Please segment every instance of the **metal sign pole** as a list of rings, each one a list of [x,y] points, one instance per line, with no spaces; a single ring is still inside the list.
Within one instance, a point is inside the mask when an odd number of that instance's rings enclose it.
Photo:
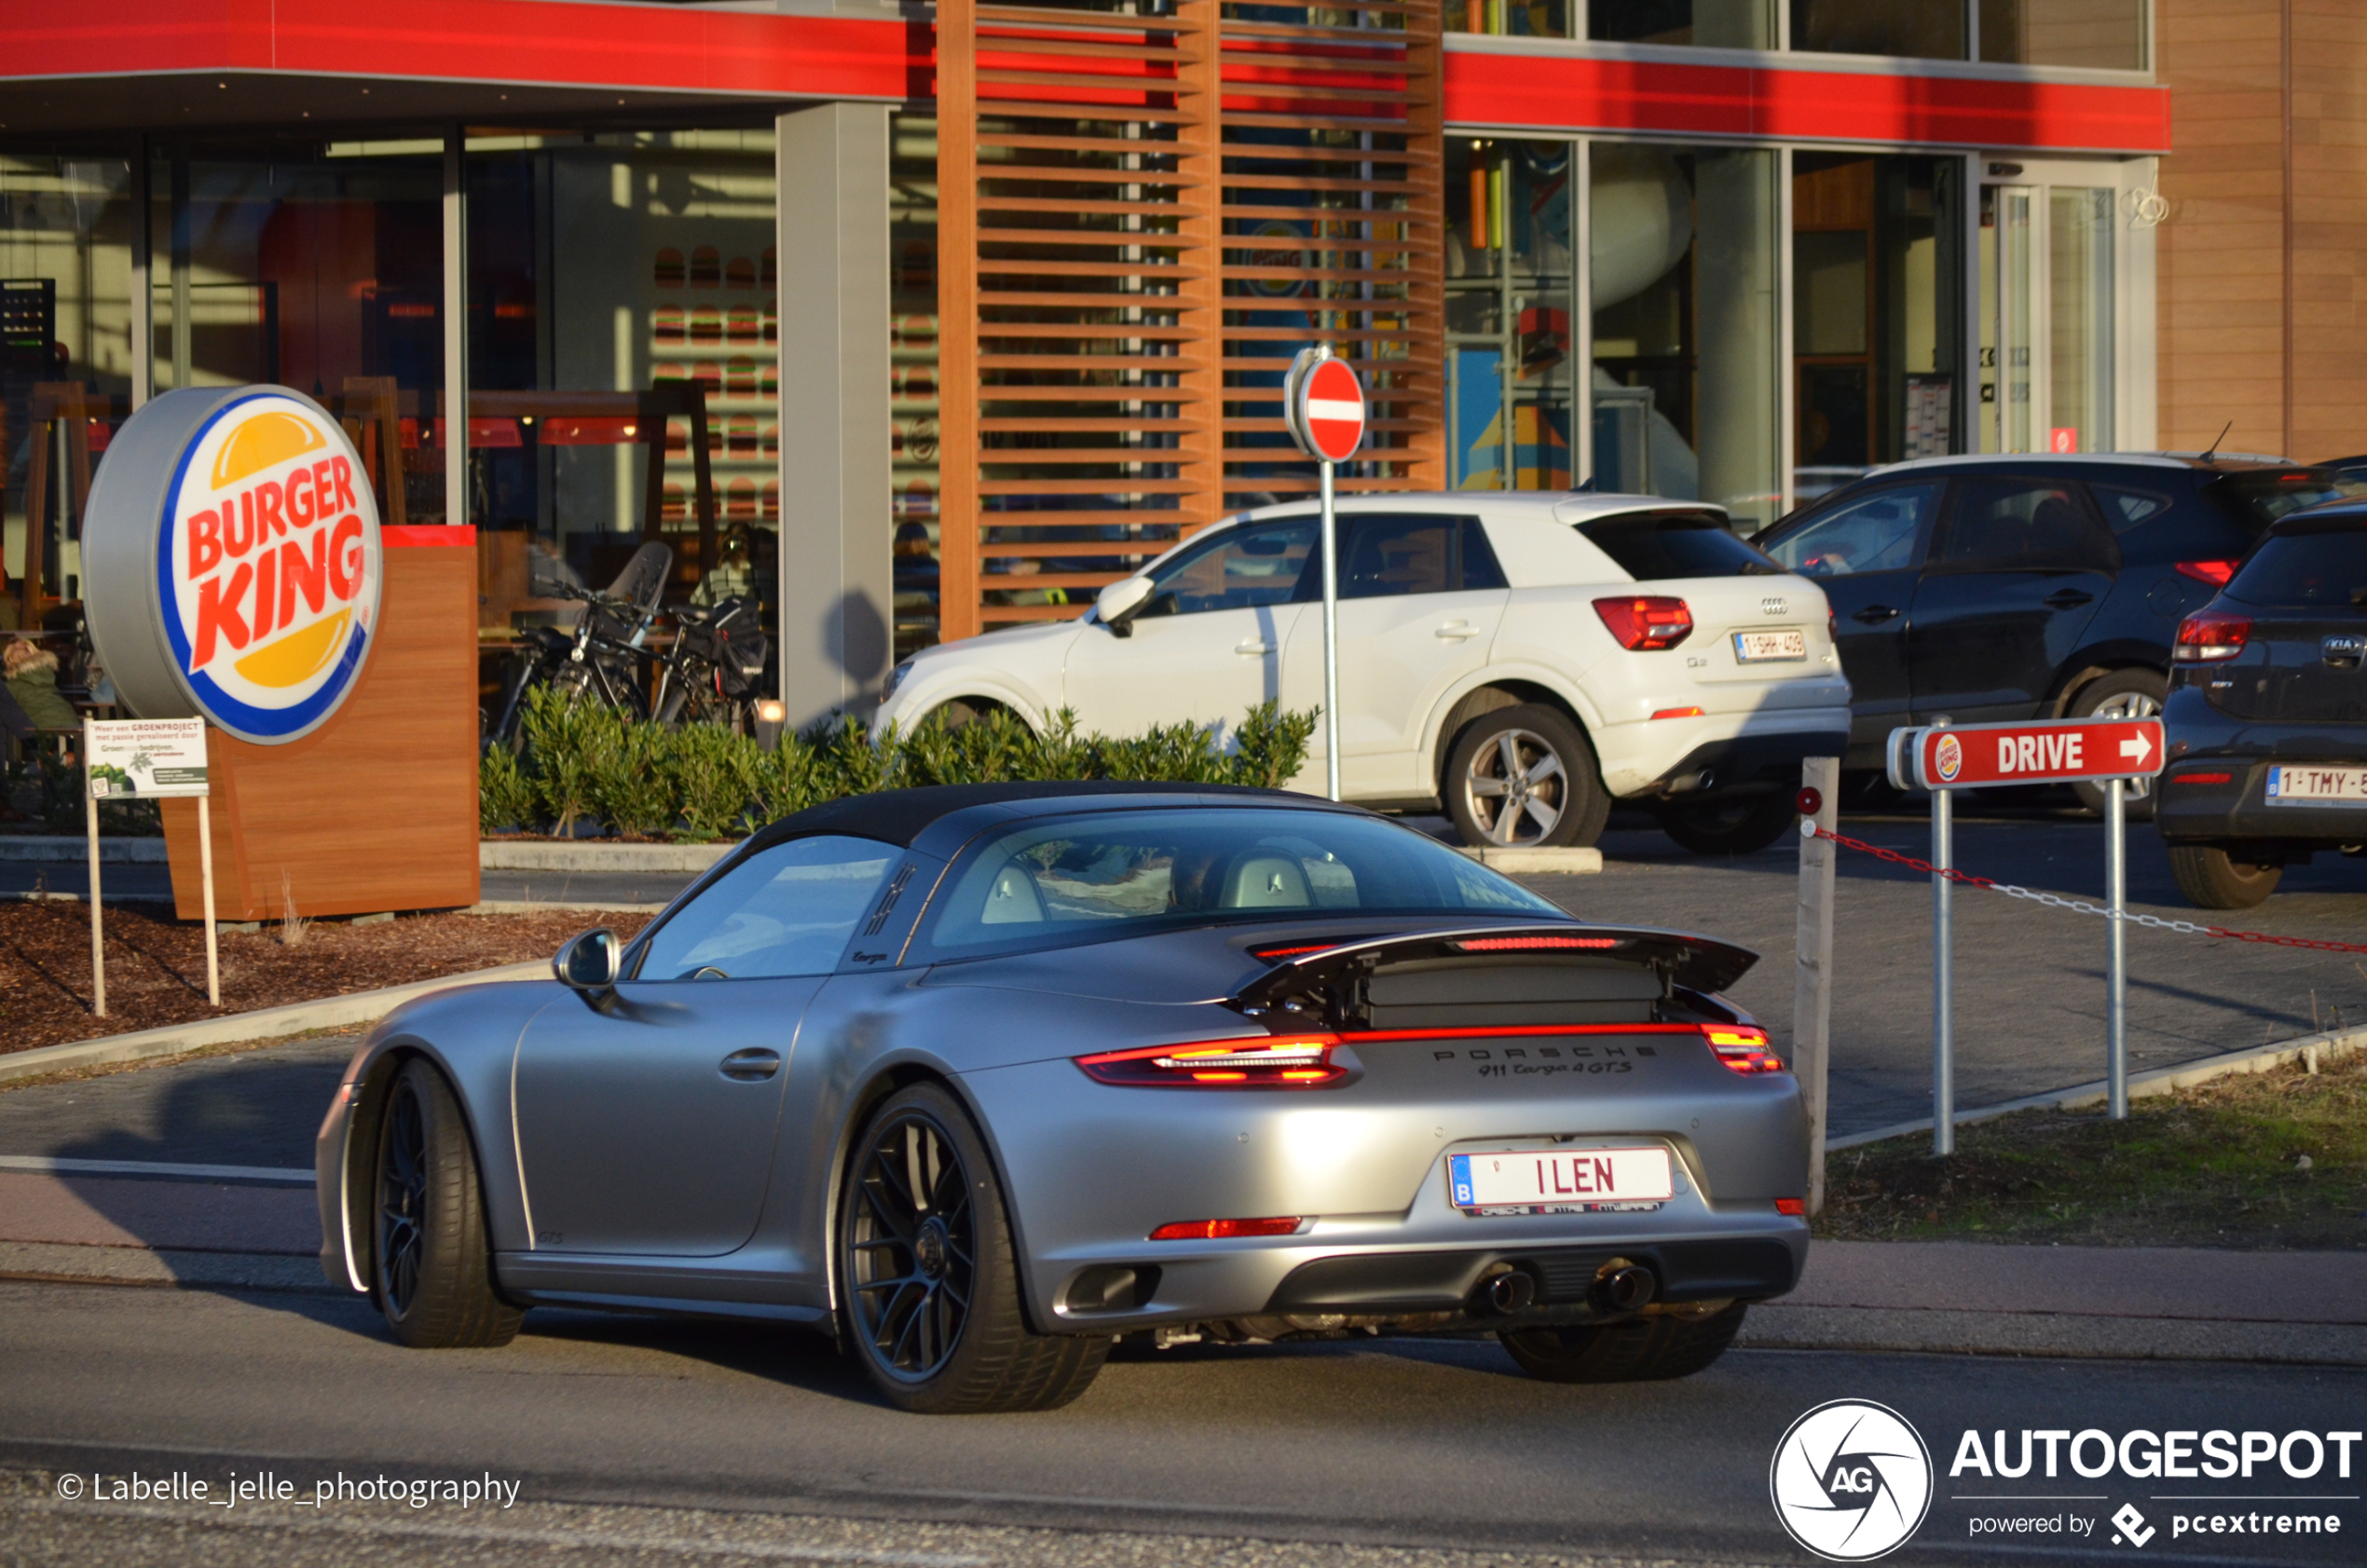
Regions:
[[[1931,793],[1934,912],[1934,1155],[1948,1156],[1953,1152],[1952,920],[1951,884],[1946,874],[1952,866],[1952,789],[1934,788]],[[1935,728],[1946,725],[1945,718],[1936,721]]]
[[[204,909],[208,998],[210,1006],[220,1007],[218,948],[213,866],[208,795],[197,797],[197,807],[202,893]]]
[[[2108,1108],[2110,1120],[2126,1120],[2128,1112],[2126,997],[2126,925],[2124,916],[2126,859],[2125,823],[2125,782],[2116,778],[2106,784],[2106,889],[2108,915],[2107,990]]]
[[[94,721],[86,716],[83,751],[88,852],[89,892],[93,979],[94,1016],[104,1018],[107,1015],[103,961],[101,859],[99,837],[98,799],[91,787],[91,766],[96,751]]]
[[[1334,478],[1334,463],[1323,459],[1320,464],[1322,566],[1324,673],[1324,711],[1327,763],[1326,770],[1328,798],[1336,802],[1342,798],[1336,626],[1337,613],[1336,549]]]

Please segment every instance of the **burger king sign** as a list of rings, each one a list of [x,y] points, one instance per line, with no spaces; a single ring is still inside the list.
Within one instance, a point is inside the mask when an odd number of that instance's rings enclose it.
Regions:
[[[359,682],[376,621],[382,575],[379,517],[363,466],[339,424],[314,401],[282,387],[174,390],[145,404],[114,439],[90,493],[83,542],[86,612],[95,648],[122,699],[141,718],[201,717],[240,740],[269,745],[302,738],[327,721]]]

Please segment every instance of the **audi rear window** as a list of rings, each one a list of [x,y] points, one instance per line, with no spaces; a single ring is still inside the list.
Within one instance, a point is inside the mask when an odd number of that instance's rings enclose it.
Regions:
[[[2223,592],[2227,597],[2263,607],[2353,610],[2367,597],[2367,529],[2357,517],[2345,517],[2323,527],[2302,525],[2272,535],[2262,543]]]
[[[1786,568],[1731,532],[1725,518],[1706,512],[1660,512],[1600,518],[1580,524],[1577,529],[1637,582],[1744,575],[1780,575]]]
[[[2367,484],[2340,477],[2333,470],[2248,470],[2227,474],[2205,485],[2205,491],[2257,531],[2297,510],[2324,502],[2367,496]]]

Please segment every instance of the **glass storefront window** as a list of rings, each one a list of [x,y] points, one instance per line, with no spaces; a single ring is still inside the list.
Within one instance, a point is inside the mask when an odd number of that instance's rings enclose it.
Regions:
[[[1573,185],[1576,149],[1567,141],[1451,141],[1448,144],[1448,435],[1451,486],[1460,489],[1567,489],[1573,484],[1571,318],[1575,288]]]
[[[2145,67],[2146,0],[1978,0],[1978,57],[1983,61],[2057,66],[2137,70]]]
[[[0,630],[38,630],[79,593],[79,518],[93,465],[103,457],[110,431],[129,411],[132,346],[130,332],[130,251],[136,218],[130,198],[130,167],[123,159],[11,155],[0,157],[0,515],[5,515],[5,581],[0,581]]]
[[[1850,481],[1872,465],[1955,451],[1961,370],[1961,160],[1936,157],[1796,153],[1793,176],[1795,496],[1805,501]]]
[[[2107,187],[2025,184],[1983,186],[1979,256],[1981,389],[1980,450],[1990,452],[2091,452],[2114,450],[2116,441],[2116,191]]]
[[[2057,186],[2049,192],[2048,271],[2049,275],[2048,451],[2108,451],[2114,449],[2114,222],[2115,192],[2104,189]]]
[[[1739,530],[1753,530],[1783,511],[1783,476],[1779,466],[1778,282],[1779,153],[1763,148],[1685,148],[1596,142],[1591,149],[1591,295],[1594,338],[1591,395],[1594,479],[1599,489],[1713,501],[1729,509]]]
[[[940,444],[938,374],[937,122],[934,116],[896,113],[890,116],[890,351],[894,531],[893,539],[894,646],[897,661],[938,640]]]
[[[1586,36],[1592,40],[1685,46],[1771,49],[1777,45],[1775,0],[1588,0]]]
[[[1968,55],[1966,0],[1790,0],[1790,43],[1795,50],[1962,61]]]
[[[276,382],[308,393],[341,418],[362,453],[384,518],[390,524],[441,523],[445,517],[443,407],[442,143],[401,142],[287,144],[259,157],[202,147],[173,149],[155,163],[151,173],[155,389]]]
[[[1498,35],[1567,37],[1571,32],[1568,0],[1446,0],[1443,21],[1446,31]]]
[[[526,623],[572,619],[574,604],[548,592],[553,585],[606,587],[648,541],[671,551],[667,603],[753,598],[772,624],[777,590],[779,378],[773,136],[770,127],[471,139],[469,157],[470,520],[480,525],[481,631],[491,652]]]

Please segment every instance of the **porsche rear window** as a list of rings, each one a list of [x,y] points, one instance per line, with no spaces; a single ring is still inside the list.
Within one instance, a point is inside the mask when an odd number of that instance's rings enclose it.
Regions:
[[[1559,907],[1417,832],[1370,819],[1316,811],[1213,809],[1116,811],[1040,820],[972,847],[929,915],[922,939],[944,954],[1055,946],[1176,925],[1284,918],[1331,910],[1561,918]]]

